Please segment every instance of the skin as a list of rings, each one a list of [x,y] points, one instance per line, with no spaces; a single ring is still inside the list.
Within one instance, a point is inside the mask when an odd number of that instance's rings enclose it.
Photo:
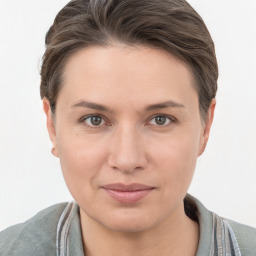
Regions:
[[[173,56],[162,50],[139,46],[134,47],[119,44],[107,47],[90,47],[81,50],[69,58],[64,71],[64,83],[57,100],[56,111],[54,121],[47,98],[42,100],[47,118],[47,126],[53,146],[53,154],[60,159],[61,166],[66,183],[71,193],[80,206],[81,223],[85,254],[90,256],[107,255],[122,255],[126,256],[137,255],[196,255],[199,236],[198,224],[187,217],[184,212],[183,200],[187,192],[193,176],[198,156],[202,154],[208,139],[215,106],[215,98],[211,103],[206,120],[201,120],[199,109],[198,96],[194,87],[194,79],[189,67]],[[154,188],[146,197],[132,204],[123,204],[113,198],[101,187],[112,183],[130,184],[135,183],[145,184]],[[93,109],[95,105],[89,105],[80,101],[89,102],[103,106],[108,109]],[[88,115],[98,116],[99,125],[94,125]],[[161,125],[155,117],[159,115],[163,117]],[[166,107],[161,103],[173,102]]]

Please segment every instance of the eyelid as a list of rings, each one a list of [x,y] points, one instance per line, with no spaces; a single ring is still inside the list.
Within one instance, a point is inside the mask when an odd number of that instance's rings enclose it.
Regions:
[[[93,113],[95,114],[89,114],[84,116],[79,119],[79,122],[85,124],[87,127],[92,128],[101,128],[101,127],[106,125],[108,126],[110,125],[108,120],[104,115],[97,113]],[[91,117],[95,117],[93,116],[101,117],[104,121],[105,123],[103,125],[95,126],[91,126],[86,123],[85,120]]]
[[[159,116],[163,116],[169,119],[170,120],[170,124],[164,125],[162,125],[162,127],[170,125],[173,123],[177,122],[177,119],[174,117],[170,115],[161,113],[157,113],[159,114],[155,114],[149,117],[148,121],[145,123],[149,124],[150,121],[155,118]],[[161,127],[161,125],[158,126]]]
[[[85,125],[86,125],[91,128],[100,128],[105,125],[108,126],[110,126],[111,125],[108,119],[104,115],[97,113],[93,113],[95,114],[89,114],[82,117],[79,120],[80,123],[85,123]],[[97,126],[91,126],[87,124],[85,122],[86,119],[94,116],[98,116],[102,118],[105,122],[103,125]],[[170,125],[173,123],[177,122],[177,119],[174,117],[170,115],[161,113],[157,113],[149,117],[147,121],[146,120],[146,124],[149,124],[150,121],[155,118],[159,116],[163,116],[169,119],[170,120],[170,124],[164,125],[162,125],[162,127]]]

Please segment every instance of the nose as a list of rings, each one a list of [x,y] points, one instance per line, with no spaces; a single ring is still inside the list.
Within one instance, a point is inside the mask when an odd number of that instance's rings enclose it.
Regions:
[[[124,173],[129,174],[133,173],[139,170],[145,169],[148,162],[146,155],[146,152],[144,146],[143,140],[143,136],[139,130],[135,127],[130,125],[124,125],[121,127],[117,128],[115,132],[112,135],[109,146],[109,150],[108,163],[111,168],[118,170]]]

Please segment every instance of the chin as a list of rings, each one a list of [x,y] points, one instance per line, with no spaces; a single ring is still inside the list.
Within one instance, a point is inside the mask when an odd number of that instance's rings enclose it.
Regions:
[[[150,229],[151,225],[147,225],[146,223],[142,223],[142,221],[138,221],[136,222],[127,220],[126,222],[122,221],[123,222],[119,222],[115,221],[115,223],[106,223],[105,226],[107,228],[110,230],[117,231],[115,232],[130,233],[137,233],[142,232],[146,230]],[[103,225],[105,224],[103,223],[102,223]]]
[[[149,214],[146,215],[141,212],[142,213],[137,213],[126,211],[128,212],[126,212],[111,214],[111,216],[106,216],[105,214],[104,218],[100,219],[100,218],[97,220],[100,224],[106,227],[107,229],[119,232],[131,233],[138,232],[142,232],[151,228],[155,225],[154,217],[153,219],[152,216],[144,217],[148,215]]]

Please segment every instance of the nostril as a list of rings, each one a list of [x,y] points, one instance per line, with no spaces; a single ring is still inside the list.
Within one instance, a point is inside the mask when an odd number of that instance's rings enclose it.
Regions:
[[[127,124],[127,119],[122,125],[120,124],[111,138],[111,143],[109,143],[108,154],[108,162],[109,166],[115,170],[118,170],[127,173],[129,173],[141,170],[145,168],[147,164],[147,161],[145,153],[145,148],[143,147],[143,143],[141,143],[142,136],[134,124]]]
[[[142,170],[146,167],[146,162],[143,158],[142,156],[132,157],[122,157],[119,155],[112,156],[114,155],[110,156],[109,155],[109,159],[108,163],[109,165],[112,169],[120,171],[124,173],[130,173]]]

